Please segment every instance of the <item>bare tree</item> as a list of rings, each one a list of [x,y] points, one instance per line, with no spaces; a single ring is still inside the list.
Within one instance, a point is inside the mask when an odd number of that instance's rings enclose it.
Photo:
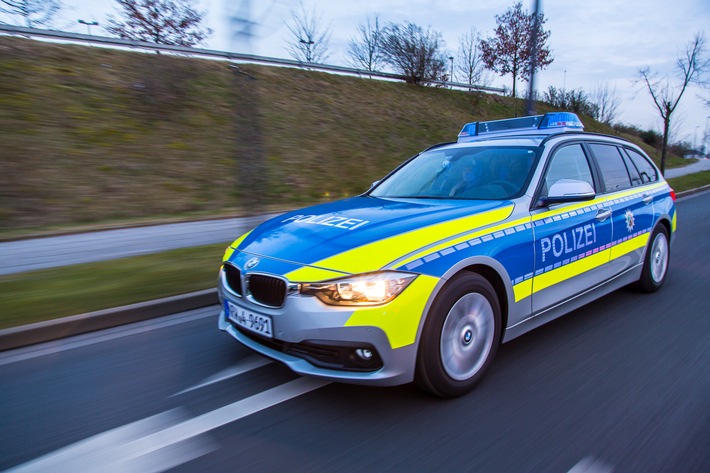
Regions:
[[[433,80],[439,80],[445,73],[445,66],[446,58],[443,52],[444,44],[441,34],[428,28],[425,30],[413,23],[407,22],[402,25],[390,23],[384,29],[382,39],[382,49],[385,61],[397,71],[403,74],[409,82],[418,84]]]
[[[501,75],[511,74],[513,78],[512,96],[516,97],[516,82],[519,76],[523,81],[527,81],[532,71],[532,50],[536,50],[535,70],[540,70],[552,63],[551,50],[546,45],[550,35],[550,31],[544,31],[544,24],[547,20],[542,13],[537,15],[538,25],[535,48],[531,48],[535,27],[535,15],[524,12],[520,1],[501,15],[495,15],[497,26],[494,36],[480,42],[483,55],[483,60],[488,68]]]
[[[610,125],[617,119],[617,110],[620,104],[620,98],[615,87],[611,88],[607,82],[602,84],[597,84],[591,93],[590,102],[594,105],[596,112],[593,116],[599,122]]]
[[[663,121],[663,141],[661,151],[661,174],[665,173],[666,156],[671,126],[671,118],[687,88],[690,83],[702,81],[702,77],[710,67],[710,58],[706,57],[705,41],[703,33],[697,33],[692,41],[686,44],[685,50],[677,57],[675,73],[680,82],[674,85],[669,77],[661,78],[647,66],[639,70],[639,79],[635,82],[642,82],[649,93]]]
[[[323,63],[328,57],[328,45],[331,34],[329,27],[322,27],[322,18],[316,14],[315,8],[309,13],[305,9],[302,3],[299,11],[291,10],[291,20],[286,25],[291,34],[290,38],[287,42],[287,49],[290,55],[296,60],[309,63]]]
[[[46,26],[50,24],[57,12],[61,9],[62,5],[60,0],[0,0],[0,13],[4,13],[13,17],[20,17],[24,25],[30,28],[40,26]]]
[[[107,31],[124,39],[190,47],[199,44],[212,34],[212,30],[203,26],[205,12],[198,11],[193,8],[194,2],[190,0],[115,0],[119,9],[116,16],[110,14],[107,18]]]
[[[456,68],[465,79],[465,82],[470,85],[477,85],[486,86],[490,84],[492,80],[487,70],[483,61],[482,52],[480,48],[480,36],[474,27],[471,30],[462,36],[459,40],[458,56]]]
[[[349,41],[348,50],[348,54],[352,65],[357,68],[363,68],[368,71],[374,71],[384,64],[381,44],[383,31],[380,27],[379,21],[379,17],[376,13],[373,20],[368,16],[365,23],[360,23],[357,28],[358,36]]]

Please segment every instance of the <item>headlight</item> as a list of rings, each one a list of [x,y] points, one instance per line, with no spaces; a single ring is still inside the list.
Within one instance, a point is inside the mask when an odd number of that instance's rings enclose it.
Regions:
[[[317,283],[303,283],[299,285],[300,294],[313,295],[323,302],[330,305],[356,305],[363,306],[384,304],[392,300],[398,295],[415,279],[416,275],[391,271],[377,272]]]

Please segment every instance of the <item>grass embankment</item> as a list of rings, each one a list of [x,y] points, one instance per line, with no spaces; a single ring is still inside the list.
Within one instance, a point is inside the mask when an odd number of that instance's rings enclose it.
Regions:
[[[16,236],[21,228],[30,233],[49,227],[95,224],[146,218],[163,218],[253,212],[256,204],[288,207],[360,193],[406,157],[431,144],[454,139],[459,128],[474,115],[483,118],[498,118],[511,114],[514,104],[510,99],[292,69],[242,65],[238,71],[223,62],[68,45],[57,45],[13,38],[0,38],[0,140],[3,144],[0,183],[0,230]]]
[[[14,238],[45,233],[136,222],[254,213],[266,208],[291,208],[317,201],[358,194],[407,157],[434,143],[454,140],[463,123],[474,120],[501,119],[522,113],[524,102],[512,98],[276,67],[240,65],[238,70],[224,62],[32,41],[0,36],[0,238]],[[614,133],[612,129],[583,116],[588,131]],[[540,113],[551,109],[540,103]],[[645,147],[653,157],[658,153]]]
[[[668,182],[675,192],[679,193],[687,190],[699,188],[705,186],[710,185],[710,171],[704,171],[695,173],[670,179],[668,179]]]
[[[220,261],[226,247],[226,243],[170,251],[156,254],[22,273],[0,277],[0,329],[144,301],[215,287]]]
[[[239,71],[222,62],[45,43],[2,36],[0,46],[0,238],[16,238],[56,231],[66,232],[130,224],[251,213],[358,194],[406,158],[433,143],[454,140],[463,122],[505,118],[521,113],[525,104],[507,97],[416,86],[291,69],[241,65]],[[0,277],[0,328],[214,287],[217,267],[225,244]],[[583,116],[587,131],[614,133],[612,129]],[[657,152],[642,144],[651,157],[658,158]],[[669,168],[684,161],[670,158]],[[540,104],[540,113],[551,110]]]

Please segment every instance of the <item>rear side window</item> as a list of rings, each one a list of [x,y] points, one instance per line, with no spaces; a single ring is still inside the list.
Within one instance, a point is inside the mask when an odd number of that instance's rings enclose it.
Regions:
[[[626,167],[630,177],[632,186],[638,186],[642,185],[642,180],[638,171],[634,165],[631,162],[628,156],[623,151],[621,151],[624,163]]]
[[[628,171],[620,151],[616,146],[599,144],[590,144],[590,147],[598,163],[607,192],[614,192],[632,187]]]
[[[658,174],[655,167],[643,155],[632,149],[625,149],[625,150],[633,165],[637,170],[641,180],[641,185],[656,182],[658,181]]]

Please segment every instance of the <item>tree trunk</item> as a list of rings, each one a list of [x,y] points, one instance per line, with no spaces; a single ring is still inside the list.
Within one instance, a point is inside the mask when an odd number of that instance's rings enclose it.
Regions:
[[[661,161],[660,170],[662,175],[665,176],[665,166],[666,162],[667,148],[669,136],[670,120],[670,116],[666,115],[664,118],[664,126],[662,147],[661,154]]]

